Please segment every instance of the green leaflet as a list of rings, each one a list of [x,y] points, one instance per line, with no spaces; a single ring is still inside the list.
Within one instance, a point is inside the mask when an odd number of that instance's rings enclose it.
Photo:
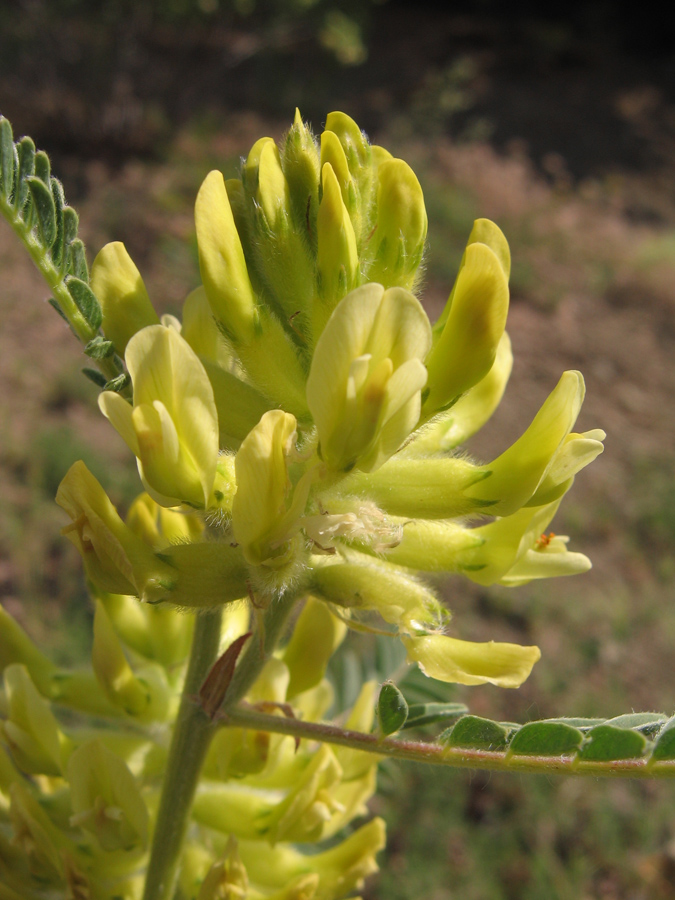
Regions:
[[[675,717],[668,719],[664,713],[628,713],[608,720],[594,718],[562,718],[537,721],[520,726],[510,723],[498,722],[471,715],[462,716],[453,728],[448,729],[440,735],[439,742],[447,747],[494,751],[499,750],[507,751],[504,759],[532,756],[547,758],[566,757],[569,764],[573,760],[583,763],[606,763],[636,760],[643,760],[648,764],[675,761]],[[408,727],[418,723],[413,717],[415,708],[411,706]]]
[[[391,682],[385,682],[382,686],[379,697],[377,711],[380,729],[383,735],[390,735],[400,730],[405,724],[408,717],[408,705],[403,695],[396,685]]]
[[[28,184],[26,179],[34,174],[35,166],[35,146],[31,138],[23,137],[18,145],[18,157],[19,163],[16,193],[14,199],[14,206],[18,213],[21,213],[29,196]]]
[[[104,375],[99,370],[88,367],[84,367],[81,371],[93,384],[102,389],[106,389],[107,383],[108,383]]]
[[[675,760],[675,717],[673,717],[663,726],[656,739],[654,748],[651,757],[651,762]]]
[[[51,191],[55,207],[56,234],[51,251],[52,259],[56,265],[60,265],[62,260],[65,248],[64,235],[64,219],[65,197],[63,187],[60,181],[52,176],[51,181]]]
[[[111,356],[115,353],[113,342],[106,339],[98,335],[85,346],[84,351],[86,355],[93,359],[102,359]]]
[[[102,313],[100,305],[95,295],[87,283],[83,280],[74,276],[69,276],[66,281],[69,292],[79,310],[94,331],[96,331],[102,325]]]
[[[7,199],[11,197],[14,179],[15,154],[12,129],[8,120],[0,116],[0,189]]]
[[[497,722],[477,716],[468,715],[459,719],[456,725],[442,733],[439,739],[444,746],[493,751],[505,749],[508,743],[509,731],[507,727]]]
[[[583,734],[579,729],[562,722],[533,722],[525,725],[516,732],[511,741],[509,747],[510,753],[517,755],[561,756],[576,753],[583,740]]]
[[[42,242],[46,249],[51,248],[55,241],[57,233],[56,205],[51,191],[38,176],[29,176],[26,180],[37,215],[40,235]]]
[[[79,225],[79,218],[77,213],[71,206],[66,206],[63,211],[64,246],[67,247],[75,241]]]
[[[88,268],[86,260],[84,245],[80,238],[76,238],[71,243],[69,247],[69,259],[67,269],[74,276],[84,282],[89,282],[89,277]]]
[[[39,178],[46,186],[50,186],[51,172],[51,168],[49,158],[45,151],[40,150],[35,153],[35,176]]]
[[[638,758],[644,755],[647,743],[646,739],[643,735],[636,731],[618,728],[612,725],[598,725],[589,732],[579,753],[579,760],[601,762]]]

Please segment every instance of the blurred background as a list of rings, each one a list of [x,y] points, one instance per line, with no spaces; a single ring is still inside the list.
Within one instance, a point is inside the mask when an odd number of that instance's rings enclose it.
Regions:
[[[0,0],[0,111],[48,152],[77,211],[91,258],[106,240],[124,240],[160,312],[175,312],[199,279],[192,215],[195,192],[211,167],[235,176],[240,158],[260,135],[282,136],[297,106],[318,132],[332,109],[348,112],[370,136],[412,164],[425,191],[430,222],[424,296],[431,314],[445,301],[474,217],[494,218],[509,238],[514,262],[509,330],[516,354],[513,376],[501,408],[470,449],[481,460],[495,457],[524,429],[565,368],[582,369],[589,393],[577,430],[606,429],[607,453],[580,475],[553,526],[595,562],[590,574],[516,589],[477,589],[456,578],[443,587],[462,637],[539,643],[544,657],[519,692],[485,687],[452,691],[476,714],[515,721],[558,715],[615,715],[633,710],[673,711],[675,692],[675,50],[674,25],[635,8],[622,14],[610,2],[504,4],[483,0],[462,3],[344,0]],[[386,764],[373,810],[387,818],[390,842],[367,900],[658,900],[675,897],[675,787],[667,783],[642,784],[478,774]],[[78,557],[58,532],[63,523],[52,497],[71,461],[82,457],[123,510],[140,487],[127,450],[95,409],[96,390],[78,372],[86,358],[46,301],[47,290],[11,232],[0,225],[0,600],[59,661],[83,659],[91,623]]]

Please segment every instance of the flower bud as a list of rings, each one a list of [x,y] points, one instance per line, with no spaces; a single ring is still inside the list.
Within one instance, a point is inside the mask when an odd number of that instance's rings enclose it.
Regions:
[[[73,464],[59,486],[56,501],[68,514],[73,522],[61,531],[77,548],[82,555],[86,574],[99,589],[112,593],[133,595],[145,599],[156,598],[157,594],[166,589],[175,581],[175,573],[153,553],[151,549],[124,524],[102,487],[81,461]]]
[[[106,337],[113,342],[116,352],[123,357],[127,345],[132,336],[146,326],[160,323],[159,319],[151,303],[140,273],[130,257],[123,243],[115,242],[104,246],[94,260],[91,273],[91,287],[100,303],[103,317],[102,328]]]
[[[424,403],[424,414],[428,417],[447,406],[486,376],[494,364],[498,346],[504,332],[509,302],[508,282],[501,263],[493,251],[484,244],[474,243],[467,246],[464,262],[457,279],[449,312],[442,332],[435,343],[426,362],[429,375],[428,388]]]
[[[357,198],[355,186],[352,181],[350,170],[344,150],[337,135],[327,129],[321,134],[321,156],[320,160],[322,174],[326,164],[330,165],[338,183],[344,204],[350,215],[355,214]]]
[[[24,665],[14,664],[4,669],[4,681],[8,704],[8,714],[6,720],[0,722],[0,737],[9,749],[18,768],[29,774],[60,775],[62,770],[63,755],[65,751],[65,737],[60,731],[49,704],[36,689]]]
[[[373,186],[373,171],[371,147],[366,136],[349,116],[341,112],[330,112],[326,119],[326,132],[335,134],[338,138],[346,159],[351,177],[355,186],[358,200],[357,223],[354,230],[359,232],[359,239],[362,243],[369,233]]]
[[[346,625],[334,616],[325,604],[310,596],[307,601],[295,625],[291,639],[284,651],[283,658],[290,672],[290,681],[286,695],[289,700],[299,693],[306,691],[318,684],[324,676],[329,659],[346,636]]]
[[[284,141],[282,152],[282,166],[288,185],[292,212],[296,229],[305,239],[309,247],[316,251],[316,224],[319,199],[320,161],[316,142],[310,130],[302,120],[299,112],[296,108],[294,122]]]
[[[420,394],[427,378],[422,361],[430,345],[430,327],[424,310],[412,295],[401,289],[384,290],[381,285],[369,284],[352,291],[336,307],[317,343],[307,384],[307,400],[318,430],[321,458],[334,470],[347,471],[355,466],[364,471],[376,470],[398,449],[417,424],[420,408]]]
[[[331,166],[327,162],[323,169],[322,176],[323,192],[317,219],[318,239],[317,265],[319,277],[319,300],[315,307],[315,335],[318,337],[335,306],[343,297],[358,284],[359,262],[354,231],[349,215],[342,199],[338,183]]]
[[[507,283],[510,276],[511,262],[509,246],[505,236],[496,224],[490,220],[481,218],[474,221],[472,230],[467,241],[467,249],[471,244],[478,243],[486,245],[497,257],[503,270]],[[451,309],[459,275],[466,262],[466,249],[461,259],[458,272],[458,276],[444,308],[433,328],[434,340],[440,335],[444,327]]]
[[[376,231],[371,239],[373,250],[373,263],[368,274],[369,280],[379,282],[387,287],[398,286],[408,289],[413,288],[424,251],[428,223],[422,190],[418,180],[413,171],[403,160],[392,158],[381,163],[378,168],[377,205]]]
[[[435,634],[416,637],[402,637],[410,662],[416,662],[427,676],[444,682],[474,685],[489,683],[503,687],[517,688],[528,678],[534,664],[539,660],[541,655],[538,646],[526,647],[508,643],[477,643],[459,640],[445,635]]]
[[[157,502],[165,506],[177,506],[183,501],[200,508],[208,505],[215,477],[218,452],[218,421],[212,388],[202,364],[184,339],[174,330],[160,325],[147,328],[135,335],[127,347],[126,360],[133,383],[134,399],[133,408],[117,393],[106,391],[99,396],[99,406],[138,459],[139,470],[146,489]]]
[[[292,521],[290,515],[292,507],[289,501],[291,486],[288,474],[288,459],[294,448],[296,437],[296,419],[280,410],[273,410],[265,414],[257,425],[244,440],[235,458],[237,491],[233,500],[232,523],[235,538],[248,562],[253,565],[279,565],[287,560],[290,549],[287,533]]]
[[[314,262],[304,235],[305,229],[300,232],[296,230],[291,212],[291,201],[289,187],[282,169],[279,151],[272,139],[263,139],[254,145],[244,167],[244,187],[253,204],[252,219],[252,245],[256,265],[263,278],[264,284],[285,317],[293,317],[293,329],[302,334],[306,327],[306,316],[310,308],[314,290]]]
[[[378,612],[383,619],[407,633],[437,625],[444,616],[444,611],[432,592],[409,574],[363,555],[350,552],[346,562],[330,562],[323,565],[316,564],[312,572],[312,590],[318,596],[327,601],[352,610],[372,610]]]
[[[73,813],[69,824],[82,827],[94,836],[103,850],[109,852],[147,847],[149,820],[147,808],[134,778],[126,764],[99,740],[91,740],[80,746],[72,755],[68,765],[67,776],[70,784]]]
[[[215,316],[235,342],[250,339],[254,331],[256,320],[256,304],[239,235],[236,228],[222,174],[213,170],[206,178],[200,189],[195,206],[195,215],[201,276],[208,301]]]

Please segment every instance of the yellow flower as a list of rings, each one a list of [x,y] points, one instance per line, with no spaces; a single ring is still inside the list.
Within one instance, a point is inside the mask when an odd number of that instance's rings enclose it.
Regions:
[[[418,663],[425,674],[440,681],[470,685],[489,683],[503,687],[515,688],[520,686],[528,677],[534,664],[538,661],[541,655],[537,647],[528,647],[507,643],[476,643],[460,640],[444,635],[435,634],[416,637],[402,637],[410,661]]]
[[[426,371],[422,362],[430,346],[431,334],[428,320],[420,304],[412,295],[400,288],[384,289],[381,285],[371,284],[354,290],[338,304],[317,343],[307,384],[308,404],[318,430],[320,455],[331,469],[344,472],[356,467],[364,471],[376,470],[398,449],[415,427],[419,418],[422,389],[426,381]]]
[[[118,354],[124,355],[127,345],[132,336],[143,328],[159,323],[159,318],[152,305],[141,276],[123,244],[118,241],[106,245],[100,250],[93,263],[91,274],[91,287],[101,305],[103,317],[102,327],[106,337],[112,341]]]
[[[289,548],[289,531],[304,507],[304,503],[292,505],[290,501],[291,485],[288,473],[288,461],[294,450],[297,434],[295,417],[278,409],[264,414],[259,423],[244,440],[235,458],[237,489],[233,502],[232,523],[235,538],[248,562],[253,565],[267,564],[275,566],[287,561]]]
[[[108,390],[99,396],[99,406],[138,459],[139,471],[149,494],[162,506],[175,506],[183,502],[199,507],[208,506],[215,478],[218,452],[218,420],[212,387],[199,358],[175,329],[156,325],[144,329],[135,335],[128,344],[125,358],[133,382],[134,394],[133,408],[118,394]]]

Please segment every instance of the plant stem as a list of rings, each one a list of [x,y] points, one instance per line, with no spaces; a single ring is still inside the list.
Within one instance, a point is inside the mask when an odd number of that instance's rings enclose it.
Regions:
[[[211,721],[194,699],[217,656],[220,643],[222,612],[220,608],[212,614],[197,616],[188,667],[168,758],[154,833],[143,898],[147,900],[171,900],[174,894],[181,849],[188,825],[193,798],[204,758],[214,730]]]
[[[453,767],[483,769],[495,771],[642,778],[675,777],[675,761],[657,761],[650,763],[649,758],[637,758],[604,762],[578,760],[572,756],[517,756],[506,752],[459,748],[438,744],[379,737],[379,735],[347,730],[329,724],[305,722],[301,720],[263,713],[242,707],[228,711],[220,720],[220,725],[243,727],[344,746],[394,758]]]
[[[211,614],[197,617],[188,668],[169,754],[154,834],[143,900],[171,900],[174,894],[182,846],[190,819],[190,812],[202,765],[211,740],[216,729],[195,698],[217,656],[220,642],[222,611]],[[224,708],[237,703],[247,692],[257,677],[276,644],[288,615],[296,600],[295,595],[289,594],[270,604],[237,667],[225,699]]]

